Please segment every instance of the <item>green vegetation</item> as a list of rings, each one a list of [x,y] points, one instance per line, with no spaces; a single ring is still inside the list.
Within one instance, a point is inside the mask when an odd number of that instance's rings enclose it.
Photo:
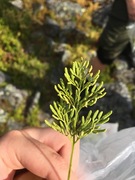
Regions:
[[[44,108],[45,101],[49,102],[55,99],[56,95],[53,89],[53,85],[50,81],[50,76],[54,66],[57,72],[57,67],[59,58],[58,56],[48,42],[48,38],[43,32],[43,26],[48,16],[56,20],[62,29],[64,22],[56,17],[54,12],[49,11],[44,0],[34,0],[30,1],[26,0],[23,0],[24,5],[22,9],[17,8],[12,5],[9,0],[1,0],[0,11],[0,70],[2,71],[10,77],[9,82],[18,88],[26,90],[30,96],[37,90],[41,92],[41,96],[40,101],[33,111],[35,113],[29,112],[26,117],[25,112],[25,104],[20,105],[17,109],[13,109],[8,112],[8,120],[10,117],[18,121],[26,123],[26,125],[39,126],[38,117],[38,112],[40,108]],[[68,40],[67,43],[67,48],[71,53],[67,66],[70,65],[79,58],[82,57],[88,59],[90,54],[96,49],[96,42],[99,36],[101,29],[92,25],[91,20],[91,15],[94,10],[98,8],[98,4],[94,4],[85,0],[78,0],[77,2],[83,6],[87,8],[87,9],[82,16],[77,16],[73,19],[76,21],[76,29],[83,32],[86,37],[84,38],[78,36],[74,38],[74,34],[65,34]],[[0,125],[0,132],[6,131],[6,123]],[[35,10],[35,5],[43,5],[40,11]],[[55,42],[59,43],[57,37]],[[7,84],[2,84],[0,86],[4,86]],[[106,81],[106,78],[103,79]]]
[[[47,125],[51,127],[55,130],[58,131],[63,134],[69,138],[72,144],[72,150],[70,160],[69,171],[67,180],[70,180],[70,176],[72,164],[72,160],[74,151],[74,147],[77,141],[91,133],[98,133],[106,131],[99,126],[109,121],[109,117],[112,113],[112,111],[108,112],[107,114],[103,114],[103,111],[96,110],[93,114],[92,110],[89,111],[86,117],[82,116],[81,115],[81,110],[90,106],[92,106],[96,103],[98,99],[102,98],[106,93],[105,94],[105,89],[103,87],[103,82],[97,85],[97,81],[99,77],[100,72],[93,76],[92,69],[92,67],[89,67],[89,61],[83,61],[85,60],[82,61],[75,61],[69,71],[66,67],[64,75],[66,80],[66,83],[61,77],[60,82],[60,84],[56,85],[55,84],[55,89],[57,92],[60,99],[59,101],[54,101],[52,105],[50,105],[53,115],[52,115],[55,120],[52,124],[51,122],[45,121]]]

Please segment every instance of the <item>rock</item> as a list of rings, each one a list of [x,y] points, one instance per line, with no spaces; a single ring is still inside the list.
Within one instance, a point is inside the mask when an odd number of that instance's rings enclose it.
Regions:
[[[61,2],[60,0],[56,1],[47,1],[48,5],[49,8],[54,11],[54,12],[56,16],[57,17],[64,21],[64,27],[73,28],[75,26],[73,25],[75,22],[73,18],[74,17],[78,14],[78,15],[82,15],[85,10],[85,8],[82,8],[78,3],[74,3],[69,1],[65,1]]]
[[[23,9],[23,1],[21,0],[14,0],[10,2],[11,4],[20,9]]]
[[[9,76],[4,73],[1,71],[0,72],[0,84],[6,82],[8,79],[9,81]]]
[[[5,87],[4,92],[5,98],[7,96],[8,99],[11,105],[11,106],[16,107],[22,103],[26,98],[28,94],[27,93],[26,91],[21,91],[23,90],[18,89],[14,86],[10,84],[9,84]]]
[[[10,112],[14,109],[18,107],[21,103],[25,103],[23,102],[25,101],[27,96],[28,96],[28,93],[25,91],[17,89],[16,87],[10,84],[9,84],[4,87],[0,88],[0,107],[3,109],[5,110],[3,111]]]
[[[64,65],[68,65],[69,64],[69,60],[72,54],[71,51],[67,50],[65,50],[63,55],[62,56],[62,62]]]
[[[130,84],[130,83],[134,84],[135,80],[135,70],[134,68],[130,68],[129,70],[128,63],[126,60],[118,59],[114,61],[114,66],[112,74],[112,78],[113,76],[117,81],[122,82],[126,84]]]
[[[16,122],[15,120],[11,119],[10,118],[7,122],[7,126],[8,130],[15,130],[13,129],[18,130],[24,128],[25,126],[23,122]]]
[[[7,121],[7,115],[8,115],[4,110],[0,108],[0,123],[6,123]]]
[[[53,63],[52,71],[49,78],[51,84],[55,84],[59,83],[59,79],[63,76],[63,70],[69,59],[71,55],[70,49],[76,38],[78,42],[82,43],[87,41],[85,33],[81,31],[76,28],[76,23],[75,18],[77,14],[80,16],[87,10],[80,5],[76,3],[70,2],[67,0],[46,0],[48,8],[54,12],[57,18],[61,22],[59,25],[58,21],[46,16],[45,21],[41,29],[36,31],[32,32],[31,36],[35,43],[37,39],[46,37],[45,42],[54,53],[50,62]],[[119,129],[130,127],[135,125],[134,120],[131,113],[133,110],[132,98],[127,86],[130,82],[134,87],[135,79],[135,71],[128,68],[126,61],[117,61],[116,66],[117,66],[112,76],[116,78],[114,83],[109,83],[104,85],[107,92],[106,96],[102,99],[98,100],[96,105],[91,109],[95,110],[98,109],[107,112],[113,109],[113,113],[111,116],[110,122],[115,123],[119,123]],[[14,85],[9,84],[4,88],[0,88],[0,105],[1,109],[0,120],[1,122],[5,122],[5,113],[14,109],[18,107],[28,96],[28,92],[20,90],[13,86]],[[100,3],[101,8],[97,10],[93,16],[93,22],[101,27],[104,27],[107,21],[108,16],[113,0],[94,0],[91,2]],[[33,105],[37,105],[40,97],[40,92],[37,92],[33,98],[29,108],[32,109]],[[50,115],[45,112],[43,113],[40,113],[39,118],[42,125],[44,126],[44,118],[48,118],[52,120]],[[23,9],[23,0],[15,0],[10,2],[19,9]],[[7,77],[4,73],[0,71],[0,83],[6,82]],[[86,53],[89,58],[96,56],[96,51],[90,51]],[[22,127],[22,125],[17,123],[10,119],[9,124],[13,128],[13,123],[15,123],[14,129],[19,125]],[[34,49],[31,44],[27,50],[28,53],[33,53]],[[35,11],[44,8],[37,5],[33,7]],[[48,102],[45,102],[45,106],[49,107]]]

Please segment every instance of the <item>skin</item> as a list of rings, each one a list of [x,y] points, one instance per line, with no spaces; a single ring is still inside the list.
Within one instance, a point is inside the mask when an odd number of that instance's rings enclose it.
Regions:
[[[106,65],[102,63],[101,62],[96,56],[95,58],[91,59],[91,64],[93,68],[92,71],[94,75],[98,72],[99,69],[102,73],[105,69],[106,67]]]
[[[127,7],[129,19],[133,21],[135,21],[135,0],[126,0]]]
[[[71,149],[71,144],[68,138],[60,133],[53,130],[49,128],[30,128],[28,129],[18,130],[14,130],[7,133],[0,138],[0,179],[5,180],[25,180],[29,179],[36,180],[44,179],[51,180],[66,180],[67,178],[68,169]],[[73,161],[73,166],[71,176],[71,180],[77,180],[76,173],[78,164],[79,154],[79,143],[77,143],[75,149]],[[14,177],[16,170],[20,169],[27,169],[27,172],[15,178]]]
[[[24,173],[20,175],[18,175],[18,176],[13,179],[15,180],[43,180],[43,178],[41,178],[37,176],[36,176],[30,172],[25,172],[27,173]]]

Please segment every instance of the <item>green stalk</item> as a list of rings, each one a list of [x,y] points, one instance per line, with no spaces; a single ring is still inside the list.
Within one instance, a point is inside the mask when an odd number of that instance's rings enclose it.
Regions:
[[[91,133],[99,133],[104,131],[105,129],[100,128],[100,124],[103,124],[109,121],[109,117],[112,113],[112,111],[111,111],[104,115],[102,111],[100,113],[99,110],[94,113],[91,110],[86,117],[86,119],[84,116],[80,117],[80,112],[82,108],[94,105],[98,99],[102,98],[105,94],[102,81],[99,85],[98,85],[97,81],[99,76],[99,71],[94,77],[91,71],[92,69],[91,67],[88,72],[89,74],[88,80],[90,80],[90,83],[87,83],[87,77],[88,75],[86,70],[85,72],[85,68],[87,70],[89,65],[89,61],[77,61],[73,63],[73,67],[69,70],[65,67],[65,72],[64,74],[67,81],[66,83],[63,79],[61,79],[59,84],[54,86],[56,91],[57,91],[59,98],[60,96],[60,102],[54,101],[53,105],[50,105],[51,110],[54,118],[56,120],[51,123],[47,120],[45,121],[48,126],[59,132],[65,134],[63,135],[68,136],[71,142],[72,150],[71,148],[70,160],[68,169],[67,180],[70,180],[74,150],[76,142],[87,135]],[[89,91],[89,90],[91,86],[95,86],[95,88],[91,94],[90,96]],[[85,94],[85,96],[80,95],[83,91]]]
[[[68,174],[67,180],[70,180],[71,173],[72,165],[73,157],[75,145],[75,137],[73,137],[72,143],[72,147],[70,157],[70,161],[69,165]]]

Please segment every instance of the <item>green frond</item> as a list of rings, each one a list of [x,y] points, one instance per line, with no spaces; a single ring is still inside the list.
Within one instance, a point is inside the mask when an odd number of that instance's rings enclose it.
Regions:
[[[64,74],[66,81],[64,81],[61,77],[60,82],[60,83],[54,86],[55,89],[57,93],[60,98],[60,102],[53,102],[53,104],[49,106],[52,112],[52,116],[55,120],[52,124],[47,121],[44,122],[48,125],[48,126],[53,128],[53,129],[62,133],[69,137],[70,140],[74,139],[74,143],[75,143],[80,139],[85,136],[86,136],[90,133],[99,133],[105,131],[105,129],[100,128],[100,125],[106,123],[110,118],[111,113],[112,115],[112,111],[109,112],[105,114],[104,115],[103,111],[96,110],[95,112],[89,111],[86,117],[82,116],[81,118],[80,116],[81,110],[85,107],[92,106],[96,103],[98,99],[102,98],[106,94],[105,89],[103,86],[103,82],[99,83],[98,84],[98,79],[100,74],[100,70],[94,75],[93,76],[92,70],[92,66],[90,66],[90,62],[82,59],[83,60],[73,62],[72,68],[68,69],[66,66]]]
[[[96,110],[92,118],[92,119],[94,122],[99,112],[99,110]]]

